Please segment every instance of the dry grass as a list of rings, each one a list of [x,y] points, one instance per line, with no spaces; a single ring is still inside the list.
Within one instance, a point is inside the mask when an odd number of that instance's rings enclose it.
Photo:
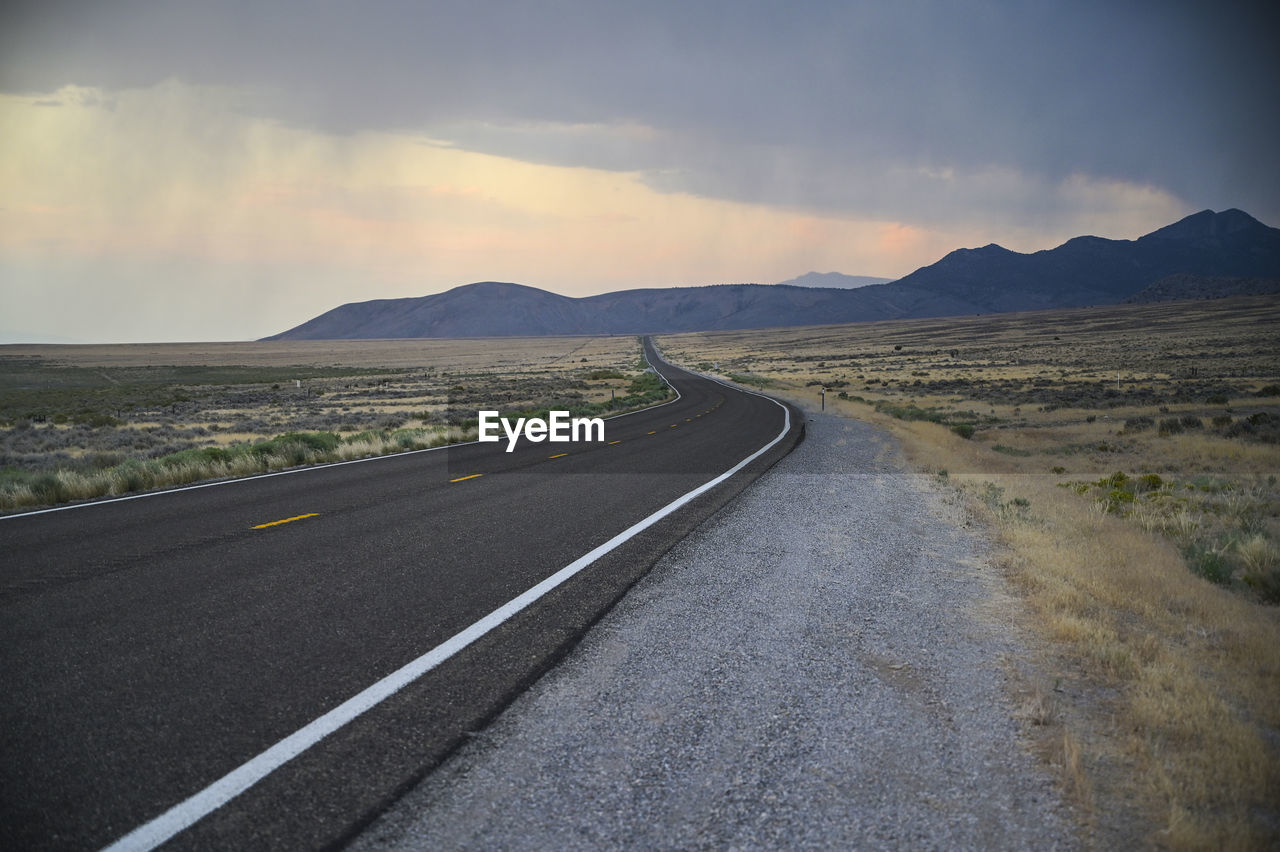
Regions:
[[[1000,566],[1023,604],[1023,616],[1041,639],[1036,682],[1058,684],[1050,700],[1032,689],[1021,710],[1041,754],[1056,767],[1098,845],[1152,845],[1176,848],[1274,848],[1280,841],[1280,610],[1262,603],[1263,595],[1247,577],[1276,576],[1280,510],[1280,448],[1265,429],[1211,425],[1215,416],[1234,424],[1280,416],[1277,397],[1254,395],[1280,380],[1280,307],[1271,300],[1233,300],[1217,303],[1123,307],[1023,315],[664,337],[663,350],[677,360],[764,383],[783,396],[816,405],[816,382],[828,386],[827,409],[874,422],[899,435],[912,464],[960,491],[1004,548]],[[1203,427],[1160,435],[1162,419],[1199,417]],[[1154,421],[1149,428],[1125,429],[1125,421],[1145,416]],[[956,423],[973,426],[971,440],[951,430]],[[1109,480],[1116,471],[1128,472],[1119,488]]]
[[[653,403],[652,395],[666,391],[640,379],[643,365],[637,337],[576,337],[531,339],[352,341],[74,346],[0,346],[0,510],[19,509],[229,476],[244,476],[299,464],[346,460],[472,439],[477,411],[487,408],[511,412],[558,408],[598,416]]]
[[[236,447],[237,452],[225,453],[213,458],[170,458],[155,460],[131,460],[104,470],[85,472],[60,469],[39,479],[35,485],[20,480],[0,483],[0,509],[21,509],[72,501],[124,494],[140,490],[178,486],[205,480],[247,476],[308,464],[349,460],[429,448],[474,439],[476,430],[439,427],[372,434],[339,441],[330,449],[301,446],[276,438],[279,450],[261,451],[247,444]]]
[[[496,372],[511,374],[560,369],[572,363],[613,364],[621,357],[633,359],[638,351],[634,336],[583,337],[349,340],[131,344],[22,344],[0,345],[0,359],[32,358],[92,368],[119,368],[167,365],[181,366],[240,365],[252,367],[309,366],[313,367],[334,366],[398,370],[443,369],[453,372]]]

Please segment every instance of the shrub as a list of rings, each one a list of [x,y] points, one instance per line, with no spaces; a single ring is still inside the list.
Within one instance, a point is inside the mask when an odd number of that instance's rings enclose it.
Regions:
[[[1256,533],[1249,537],[1235,543],[1235,549],[1241,568],[1240,576],[1243,582],[1251,588],[1263,603],[1280,604],[1280,551],[1264,534]]]
[[[1123,509],[1135,502],[1135,494],[1130,490],[1119,488],[1112,488],[1103,500],[1106,511],[1110,513],[1121,514]]]
[[[1221,553],[1216,550],[1197,543],[1185,548],[1183,554],[1192,572],[1218,585],[1228,585],[1231,580],[1231,572]]]
[[[1162,436],[1180,434],[1184,432],[1184,426],[1178,418],[1171,417],[1162,419],[1159,424],[1158,434]]]
[[[1139,476],[1136,482],[1136,487],[1139,492],[1145,492],[1159,490],[1163,485],[1163,480],[1158,474],[1150,473]]]
[[[152,487],[156,479],[153,464],[137,460],[130,460],[115,469],[115,492],[120,493],[142,490]]]
[[[1280,571],[1273,570],[1265,573],[1261,572],[1256,573],[1252,572],[1244,573],[1242,579],[1258,596],[1262,602],[1272,605],[1280,605]]]
[[[1150,428],[1154,425],[1154,421],[1151,417],[1145,416],[1140,416],[1132,418],[1126,419],[1122,431],[1127,432],[1139,432]]]
[[[922,409],[914,405],[901,405],[880,401],[875,404],[876,410],[888,414],[896,419],[911,421],[926,421],[938,423],[945,423],[946,415],[939,411]]]
[[[1112,475],[1098,482],[1099,486],[1114,488],[1123,488],[1129,482],[1129,478],[1123,471],[1115,471]]]
[[[768,388],[773,386],[773,381],[767,378],[747,373],[729,373],[728,378],[736,383],[754,386],[762,388]]]
[[[1191,430],[1203,429],[1203,423],[1199,417],[1192,415],[1185,415],[1180,418],[1180,424],[1184,429]]]
[[[184,450],[163,456],[159,460],[164,466],[172,468],[190,464],[220,465],[228,462],[231,456],[231,451],[217,447],[206,447]]]
[[[1001,444],[997,444],[992,447],[994,451],[1011,456],[1022,457],[1028,457],[1032,455],[1030,451]]]
[[[965,439],[971,439],[975,431],[975,427],[971,424],[963,423],[951,425],[951,431],[957,435]]]

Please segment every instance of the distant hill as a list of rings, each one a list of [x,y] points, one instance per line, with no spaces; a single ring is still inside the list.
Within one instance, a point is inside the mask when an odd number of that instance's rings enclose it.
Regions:
[[[1125,303],[1144,303],[1183,300],[1206,300],[1242,296],[1280,294],[1280,279],[1200,276],[1183,274],[1178,274],[1161,279],[1128,298]]]
[[[871,285],[888,283],[894,279],[867,276],[849,275],[836,272],[821,273],[813,271],[778,284],[785,286],[810,287],[825,287],[849,289]]]
[[[1053,249],[1023,255],[995,245],[957,250],[897,281],[850,288],[746,284],[628,290],[575,299],[519,284],[488,282],[465,285],[436,295],[345,304],[269,339],[438,338],[588,334],[631,334],[755,328],[1043,309],[1120,303],[1160,280],[1179,275],[1213,278],[1280,278],[1280,232],[1235,209],[1217,213],[1206,210],[1135,240],[1111,240],[1093,236],[1077,237]]]
[[[479,282],[425,297],[368,301],[340,306],[284,333],[266,339],[338,339],[367,338],[521,336],[659,333],[700,330],[756,328],[898,316],[896,306],[865,299],[849,300],[850,290],[751,284],[739,284],[621,291],[576,299],[513,283]]]
[[[1075,238],[1054,249],[1027,254],[1016,253],[993,244],[982,248],[956,250],[938,261],[884,287],[898,289],[908,316],[937,316],[949,313],[998,312],[1119,303],[1156,281],[1174,274],[1266,278],[1280,276],[1280,230],[1268,227],[1238,209],[1216,213],[1206,210],[1132,241],[1085,236]]]

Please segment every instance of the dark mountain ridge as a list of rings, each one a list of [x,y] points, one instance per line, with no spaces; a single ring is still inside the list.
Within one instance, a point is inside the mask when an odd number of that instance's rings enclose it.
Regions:
[[[348,303],[269,339],[454,338],[463,337],[665,333],[755,328],[1031,310],[1123,302],[1157,281],[1176,275],[1247,278],[1280,278],[1280,230],[1264,225],[1242,211],[1233,209],[1217,213],[1205,210],[1132,241],[1081,235],[1053,249],[1023,254],[992,244],[977,249],[959,249],[897,281],[849,289],[747,284],[624,290],[576,299],[519,284],[495,282],[469,284],[430,296]]]

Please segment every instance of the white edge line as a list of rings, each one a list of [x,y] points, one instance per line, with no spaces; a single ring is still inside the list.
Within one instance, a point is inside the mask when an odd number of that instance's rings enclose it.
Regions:
[[[78,509],[126,501],[162,496],[187,491],[243,483],[261,479],[303,473],[352,464],[379,461],[481,443],[477,440],[409,451],[405,451],[358,459],[301,466],[285,470],[234,478],[228,478],[191,485],[103,499],[94,499],[83,502],[23,512],[0,515],[0,522],[10,519]],[[653,406],[613,415],[602,419],[609,420],[654,410],[679,401],[683,396],[654,366],[655,371],[676,394],[675,399]],[[642,354],[648,364],[648,359],[642,348]]]
[[[790,409],[785,405],[764,395],[784,410],[784,428],[773,440],[720,475],[678,498],[597,547],[421,656],[357,694],[256,756],[202,790],[104,848],[101,852],[132,852],[136,850],[152,850],[247,790],[276,769],[394,694],[512,617],[623,543],[729,478],[780,442],[790,430]]]

